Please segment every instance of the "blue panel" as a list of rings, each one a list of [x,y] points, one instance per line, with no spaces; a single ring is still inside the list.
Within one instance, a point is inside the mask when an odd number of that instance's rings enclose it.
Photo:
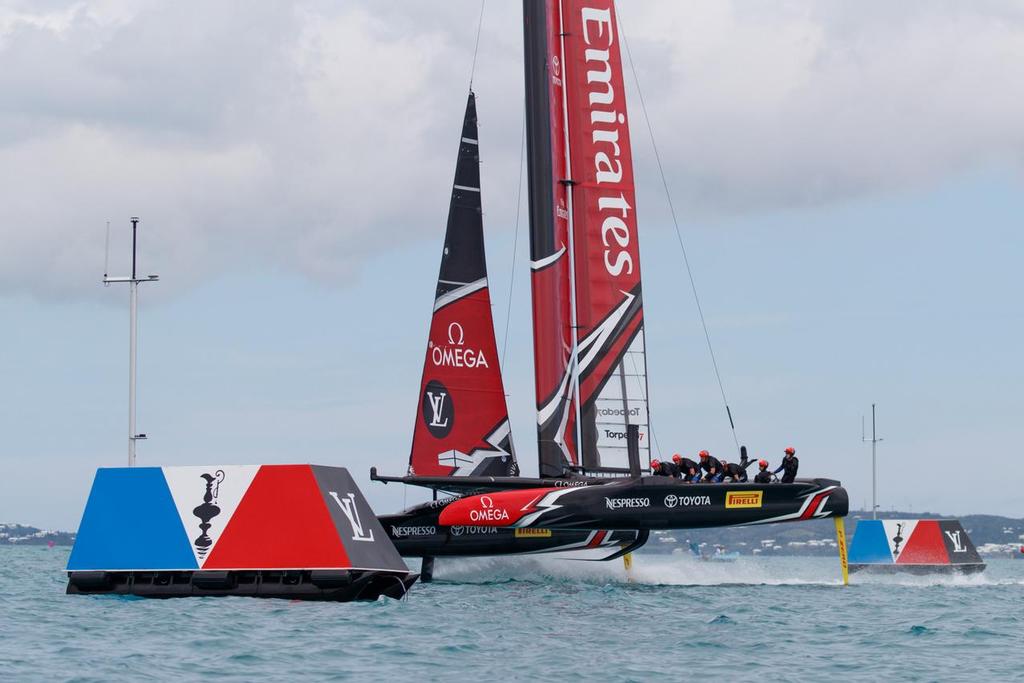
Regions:
[[[102,468],[97,471],[76,540],[68,564],[68,570],[95,570],[198,569],[195,558],[161,468]]]
[[[860,520],[857,525],[854,536],[848,554],[848,562],[852,564],[893,564],[893,557],[888,543],[883,525],[881,520]]]

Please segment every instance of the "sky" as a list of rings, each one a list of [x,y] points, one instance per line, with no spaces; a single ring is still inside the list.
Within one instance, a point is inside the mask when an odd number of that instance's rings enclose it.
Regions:
[[[127,271],[131,215],[140,215],[140,271],[161,276],[141,289],[138,425],[140,465],[300,462],[347,466],[380,514],[426,498],[424,491],[368,482],[368,468],[399,475],[406,467],[426,337],[480,9],[479,1],[417,2],[178,3],[147,1],[0,0],[0,520],[68,530],[77,526],[95,468],[127,462],[127,289],[102,286],[107,220],[111,222],[109,272]],[[639,97],[642,92],[741,442],[756,456],[776,460],[792,444],[801,458],[801,475],[841,478],[856,509],[871,503],[870,447],[861,442],[861,419],[878,403],[879,504],[883,509],[1023,516],[1024,368],[1024,277],[1024,4],[1017,2],[622,2],[618,11],[637,77],[627,65],[645,300],[652,427],[661,451],[732,453],[732,438],[689,286]],[[479,107],[484,217],[497,339],[508,346],[504,366],[515,443],[526,474],[536,473],[527,236],[519,179],[523,110],[520,3],[486,2],[473,81]]]

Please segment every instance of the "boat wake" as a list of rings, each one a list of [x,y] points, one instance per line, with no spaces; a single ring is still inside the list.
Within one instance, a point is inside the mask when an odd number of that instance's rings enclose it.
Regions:
[[[547,557],[502,557],[452,558],[439,561],[435,573],[435,581],[440,583],[490,585],[518,582],[545,584],[566,583],[590,585],[677,586],[755,585],[776,586],[839,586],[841,582],[838,561],[830,558],[794,558],[774,559],[747,557],[728,563],[703,562],[687,555],[655,556],[641,554],[634,556],[633,568],[627,573],[621,561],[585,562]],[[875,575],[857,573],[850,576],[851,585],[882,585],[916,587],[946,586],[961,587],[1012,585],[1024,585],[1024,579],[1010,578],[995,579],[983,574],[961,575]]]

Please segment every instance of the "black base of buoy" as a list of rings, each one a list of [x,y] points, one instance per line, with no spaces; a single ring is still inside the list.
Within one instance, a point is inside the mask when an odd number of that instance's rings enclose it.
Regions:
[[[919,575],[936,574],[942,574],[946,575],[959,574],[969,575],[979,573],[986,569],[986,565],[982,563],[942,564],[890,564],[850,563],[849,572],[863,572],[867,574],[892,575],[903,574]]]
[[[69,571],[68,594],[118,594],[160,598],[199,596],[241,596],[323,601],[376,600],[382,596],[401,600],[418,576],[412,573],[348,570],[263,570],[259,571],[140,571],[129,572]]]
[[[423,557],[421,566],[420,579],[421,583],[427,583],[432,582],[435,558],[433,557]]]

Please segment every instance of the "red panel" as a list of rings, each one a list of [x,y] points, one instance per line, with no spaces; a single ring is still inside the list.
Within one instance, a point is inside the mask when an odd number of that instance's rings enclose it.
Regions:
[[[202,569],[286,569],[347,568],[351,566],[310,467],[306,465],[264,465],[260,469]]]
[[[922,520],[917,523],[911,535],[897,560],[897,564],[949,564],[949,560],[938,522],[934,520]]]
[[[571,158],[571,176],[575,184],[573,192],[573,228],[576,276],[576,306],[579,338],[584,338],[623,302],[628,293],[636,291],[641,280],[635,197],[628,118],[619,49],[620,41],[612,0],[564,0],[565,54],[565,74]],[[591,397],[585,390],[581,399],[586,404]]]
[[[455,467],[439,463],[438,454],[453,451],[469,454],[476,450],[494,450],[498,444],[488,444],[485,440],[508,416],[493,327],[489,294],[486,287],[438,310],[433,315],[421,384],[409,472],[421,476],[446,476],[454,474]]]
[[[452,502],[443,509],[439,517],[439,523],[444,526],[489,526],[508,527],[527,515],[537,510],[535,503],[548,494],[563,489],[553,488],[536,488],[470,496]]]

